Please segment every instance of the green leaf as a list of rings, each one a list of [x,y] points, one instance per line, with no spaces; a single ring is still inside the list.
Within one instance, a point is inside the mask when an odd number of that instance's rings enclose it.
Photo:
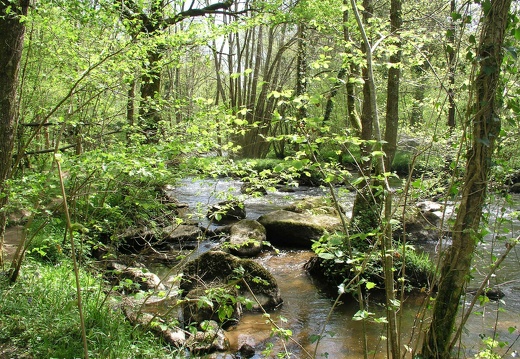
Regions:
[[[319,253],[318,256],[319,257],[326,260],[331,260],[335,258],[335,256],[333,254],[325,252],[321,253]]]
[[[388,321],[386,317],[381,317],[380,318],[376,318],[375,317],[374,322],[381,324],[385,324],[389,322]]]
[[[374,313],[369,312],[365,310],[359,310],[358,313],[357,311],[353,317],[354,322],[355,321],[359,321],[368,319],[371,315],[374,315]]]
[[[514,31],[514,36],[516,40],[520,40],[520,28],[516,28]]]
[[[316,342],[320,339],[320,335],[312,334],[309,338],[310,343],[312,344]]]
[[[373,289],[376,285],[375,283],[371,282],[367,282],[366,285],[367,290]]]
[[[451,16],[452,20],[454,21],[458,20],[462,18],[462,15],[460,13],[456,12],[452,12],[450,16]]]

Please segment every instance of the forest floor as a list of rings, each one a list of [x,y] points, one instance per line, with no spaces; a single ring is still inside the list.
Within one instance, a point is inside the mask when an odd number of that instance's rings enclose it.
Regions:
[[[23,237],[23,232],[24,226],[14,226],[6,228],[4,240],[4,260],[7,264],[11,261]]]

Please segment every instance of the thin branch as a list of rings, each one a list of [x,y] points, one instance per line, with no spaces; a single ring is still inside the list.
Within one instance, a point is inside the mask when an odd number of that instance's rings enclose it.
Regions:
[[[36,128],[29,138],[19,151],[15,162],[13,168],[18,167],[25,153],[25,151],[29,145],[39,132],[46,124],[51,117],[69,98],[75,94],[75,90],[80,83],[94,70],[101,65],[111,58],[119,54],[125,50],[126,45],[118,50],[105,56],[85,70],[73,84],[66,95],[46,114],[36,127]]]

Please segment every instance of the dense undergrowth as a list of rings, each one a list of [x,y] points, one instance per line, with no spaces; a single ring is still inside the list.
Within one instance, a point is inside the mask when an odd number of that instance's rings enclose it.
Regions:
[[[73,270],[70,261],[61,259],[59,264],[45,263],[27,260],[16,283],[11,283],[3,276],[0,281],[0,358],[76,358],[83,357],[83,349],[81,345],[81,335]],[[166,346],[156,336],[138,327],[134,327],[128,322],[115,299],[106,295],[104,282],[99,275],[82,270],[80,274],[82,297],[89,352],[91,358],[168,358],[175,357],[176,351]]]

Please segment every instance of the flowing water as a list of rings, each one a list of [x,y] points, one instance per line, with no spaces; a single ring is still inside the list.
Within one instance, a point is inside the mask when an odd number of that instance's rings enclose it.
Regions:
[[[316,350],[317,356],[338,359],[363,357],[362,322],[351,319],[359,308],[358,304],[350,295],[343,295],[340,303],[332,310],[335,295],[307,275],[302,267],[312,255],[311,251],[282,249],[278,255],[270,251],[256,259],[270,270],[277,279],[284,302],[281,308],[269,314],[274,322],[282,328],[291,330],[296,344],[291,340],[283,341],[276,337],[271,337],[273,326],[266,322],[266,317],[259,313],[247,313],[241,319],[238,325],[226,332],[231,344],[231,352],[235,352],[241,342],[248,341],[256,343],[257,354],[253,358],[264,358],[261,352],[269,342],[275,344],[271,357],[276,357],[277,352],[286,350],[294,354],[291,358],[306,358]],[[500,284],[505,296],[501,301],[488,303],[483,307],[478,305],[469,320],[461,342],[466,352],[460,357],[471,357],[483,347],[481,338],[494,336],[497,340],[509,343],[501,350],[502,354],[514,343],[508,352],[508,356],[515,350],[520,351],[520,340],[515,342],[519,335],[520,325],[520,248],[512,251],[497,273],[492,279],[491,284]],[[195,218],[204,224],[210,225],[205,216],[208,206],[232,196],[240,196],[240,182],[231,180],[200,180],[194,181],[187,179],[180,183],[172,192],[179,201],[189,204],[191,209],[198,209]],[[265,197],[245,199],[245,205],[248,219],[257,219],[260,215],[280,208],[299,198],[327,194],[325,189],[302,187],[291,193],[279,192],[268,193]],[[400,318],[403,345],[408,344],[411,336],[421,330],[419,311],[424,302],[424,295],[417,294],[406,296]],[[366,327],[369,349],[373,358],[384,358],[386,352],[385,329],[383,325],[371,322]],[[491,250],[496,257],[505,251],[504,243],[492,246],[492,233],[487,236],[488,240],[478,249],[483,253],[478,259],[482,268],[489,261]],[[376,318],[385,317],[381,299],[372,296],[367,309]],[[353,194],[340,193],[341,203],[348,213],[352,206]],[[518,218],[509,225],[507,237],[519,236],[520,228]],[[481,273],[476,270],[471,286],[477,287],[486,273],[483,268]],[[434,254],[435,244],[425,244],[424,249]],[[321,334],[318,349],[312,339]],[[517,210],[520,203],[520,197],[515,197],[514,202]],[[227,354],[220,354],[218,358],[232,358]],[[506,218],[512,209],[505,211]],[[467,304],[473,298],[469,294]]]

